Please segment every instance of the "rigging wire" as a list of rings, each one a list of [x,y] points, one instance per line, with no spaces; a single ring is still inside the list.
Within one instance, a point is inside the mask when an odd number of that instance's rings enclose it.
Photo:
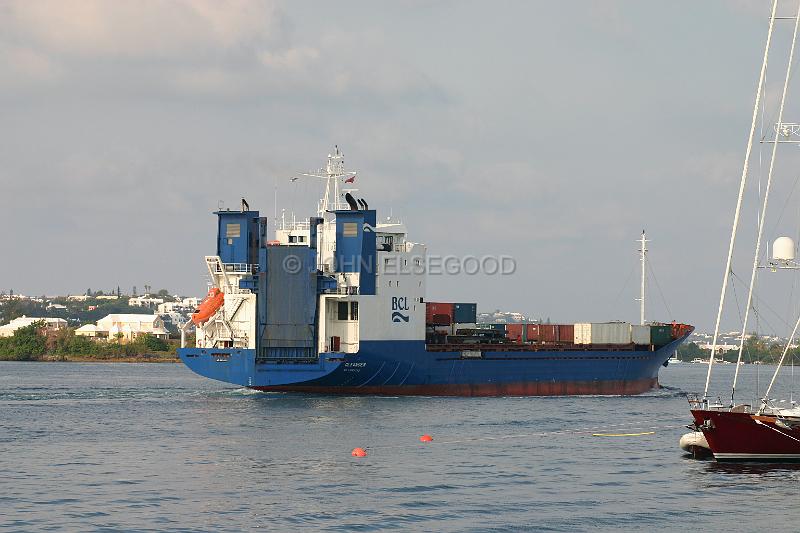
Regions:
[[[795,178],[784,203],[779,213],[777,218],[773,224],[771,230],[766,234],[772,236],[772,241],[778,234],[778,227],[787,211],[790,202],[800,181],[800,173]],[[792,316],[794,315],[792,307],[793,296],[795,289],[797,277],[796,275],[792,275],[789,296],[787,302],[787,316]],[[770,257],[768,248],[765,248],[763,261],[764,265],[768,262]],[[800,236],[800,227],[798,227],[798,236]]]
[[[739,316],[739,320],[740,328],[743,323],[743,317],[741,311],[741,307],[736,290],[736,284],[732,282],[731,287],[733,291],[734,300],[736,304],[737,312]],[[749,347],[744,348],[744,349],[748,358],[752,358],[752,353],[751,355],[749,351]],[[730,275],[735,282],[738,278],[731,270]]]
[[[762,100],[762,113],[761,115],[762,119],[760,132],[761,136],[759,139],[759,143],[763,145],[766,138],[763,127],[764,121],[764,116],[766,116],[766,102]],[[773,110],[769,116],[769,123],[773,123],[777,115],[777,111]],[[792,69],[789,76],[789,82],[791,82],[795,75],[797,69],[793,68]],[[765,70],[765,74],[763,82],[763,87],[766,87],[766,82],[768,75],[768,65]],[[793,67],[797,66],[797,65],[800,60],[800,58],[792,60],[791,66]]]
[[[710,382],[722,314],[725,301],[726,291],[729,278],[742,205],[743,197],[745,191],[754,136],[762,94],[763,82],[766,70],[774,27],[775,15],[777,8],[778,0],[773,0],[769,23],[769,27],[759,79],[748,138],[740,181],[738,196],[732,226],[725,269],[723,273],[723,278],[712,343],[712,354],[709,359],[703,395],[704,403],[708,400],[708,390]],[[739,367],[737,363],[737,373]]]
[[[670,321],[674,321],[674,317],[668,305],[665,297],[656,277],[654,270],[652,266],[652,261],[648,261],[647,266],[654,281],[660,295],[665,308],[669,317]]]
[[[752,309],[757,319],[759,319],[764,322],[766,326],[769,330],[773,336],[779,336],[777,329],[773,327],[769,321],[755,308]],[[757,337],[761,334],[759,332],[763,333],[764,330],[756,330],[755,333]]]
[[[777,228],[780,223],[791,200],[795,190],[797,186],[800,181],[800,174],[798,174],[794,181],[792,186],[787,196],[783,206],[779,213],[779,214],[771,229],[768,233],[770,235],[775,235],[777,232]]]
[[[620,299],[626,288],[631,278],[636,267],[635,263],[631,268],[622,287],[617,295],[613,301],[612,306],[612,311],[616,309]]]
[[[793,271],[791,276],[792,282],[789,296],[787,304],[788,309],[787,316],[793,316],[798,313],[800,313],[800,308],[796,305],[792,309],[792,303],[794,300],[794,295],[797,281],[798,277],[798,271]],[[795,239],[796,244],[800,239],[800,206],[798,206],[797,226],[796,230]]]
[[[771,149],[771,155],[762,202],[759,213],[755,251],[748,292],[748,299],[745,310],[744,323],[739,345],[739,356],[731,390],[731,404],[733,404],[739,369],[738,363],[741,359],[745,332],[750,308],[753,304],[752,299],[757,278],[759,257],[772,181],[779,139],[779,130],[776,128]],[[800,22],[800,10],[798,10],[795,20],[793,36],[789,53],[788,63],[778,110],[777,123],[782,124],[789,85],[793,70],[795,48]],[[777,374],[777,369],[766,392],[767,396]],[[783,363],[786,352],[784,352],[778,367]],[[797,331],[796,325],[791,336]],[[771,23],[774,19],[774,7]],[[712,367],[709,363],[709,372]]]
[[[791,324],[786,321],[781,315],[756,293],[754,291],[754,300],[758,302],[777,317],[787,328],[791,328]],[[732,272],[733,277],[743,285],[746,283],[734,273]],[[741,319],[741,312],[740,314],[740,321]],[[751,308],[755,309],[752,305]],[[774,332],[777,333],[777,330]]]
[[[794,30],[792,38],[787,71],[780,103],[778,118],[777,122],[782,123],[786,97],[792,72],[792,67],[800,22],[800,5],[795,18]],[[800,316],[794,327],[790,336],[789,342],[784,350],[777,367],[765,392],[761,407],[758,413],[762,413],[768,399],[770,391],[776,380],[779,371],[784,362],[786,356],[789,349],[789,345],[794,338],[800,325]],[[767,180],[767,186],[761,216],[764,216],[767,206],[767,202],[774,163],[776,154],[778,137],[776,132],[773,146],[770,164],[770,168]],[[732,389],[732,400],[738,374],[738,365],[737,372],[734,378],[734,383]],[[759,225],[759,232],[763,229],[763,217]],[[755,248],[758,250],[758,240]],[[759,242],[761,237],[760,232],[759,234]]]

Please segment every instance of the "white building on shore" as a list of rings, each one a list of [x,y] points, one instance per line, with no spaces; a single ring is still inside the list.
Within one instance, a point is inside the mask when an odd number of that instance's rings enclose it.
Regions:
[[[164,303],[164,298],[155,298],[145,295],[147,296],[133,297],[128,300],[128,305],[134,307],[142,307],[155,309],[158,305]]]
[[[77,329],[74,334],[84,336],[98,338],[106,338],[112,340],[118,339],[128,342],[141,335],[150,334],[157,338],[166,340],[169,336],[162,319],[156,315],[134,314],[110,314],[98,321],[96,325],[88,324]]]
[[[28,326],[36,322],[41,321],[45,323],[46,330],[53,331],[63,329],[67,327],[67,321],[60,318],[40,318],[23,316],[12,320],[9,324],[0,326],[0,337],[11,337],[17,329]]]
[[[718,342],[717,347],[717,353],[721,352],[734,350],[738,350],[739,346],[738,344],[722,343]],[[710,343],[701,343],[703,344],[698,344],[698,348],[705,350],[710,350],[714,346]]]
[[[164,302],[157,305],[157,314],[164,314],[176,312],[192,313],[197,309],[200,303],[200,299],[195,297],[187,297],[179,301],[169,302]]]

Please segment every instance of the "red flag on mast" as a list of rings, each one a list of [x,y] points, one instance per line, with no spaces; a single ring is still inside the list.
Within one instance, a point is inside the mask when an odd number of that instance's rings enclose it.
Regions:
[[[344,181],[344,183],[354,183],[355,177],[355,175],[352,176]]]

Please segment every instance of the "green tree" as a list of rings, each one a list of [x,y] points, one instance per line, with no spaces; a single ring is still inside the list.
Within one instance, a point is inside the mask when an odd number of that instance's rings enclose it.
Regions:
[[[46,352],[46,347],[45,338],[43,334],[43,329],[45,325],[44,321],[37,321],[27,326],[17,329],[12,337],[12,352],[10,355],[17,360],[33,360],[41,358]]]
[[[677,351],[678,358],[683,361],[690,361],[696,358],[707,359],[709,355],[709,350],[703,350],[694,342],[690,342],[679,347]]]
[[[169,344],[165,340],[158,338],[153,335],[148,333],[137,337],[137,343],[143,348],[148,351],[167,351],[169,348]]]

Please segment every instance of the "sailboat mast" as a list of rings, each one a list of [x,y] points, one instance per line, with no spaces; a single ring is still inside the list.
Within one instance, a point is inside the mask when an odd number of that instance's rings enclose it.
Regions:
[[[732,404],[739,372],[739,363],[742,359],[743,347],[749,313],[751,307],[756,274],[764,228],[766,214],[771,187],[779,139],[789,84],[791,77],[792,67],[798,31],[800,27],[800,6],[795,17],[795,22],[789,56],[787,63],[783,89],[780,103],[771,156],[764,196],[758,227],[758,232],[747,301],[740,340],[739,353],[737,359],[737,366],[732,386],[731,402]],[[776,371],[776,377],[785,356],[785,352]],[[792,339],[798,328],[797,324],[792,334]],[[774,376],[769,388],[775,381]],[[797,323],[800,324],[800,317]],[[768,389],[766,394],[770,394]]]
[[[777,5],[777,0],[773,0],[773,4],[769,21],[769,29],[757,89],[748,141],[742,171],[736,207],[732,227],[728,253],[723,278],[711,349],[703,397],[707,399],[708,391],[713,363],[716,352],[722,313],[724,305],[728,282],[730,277],[732,260],[747,177],[754,136],[756,128],[763,87],[768,61],[768,56],[772,38]]]

